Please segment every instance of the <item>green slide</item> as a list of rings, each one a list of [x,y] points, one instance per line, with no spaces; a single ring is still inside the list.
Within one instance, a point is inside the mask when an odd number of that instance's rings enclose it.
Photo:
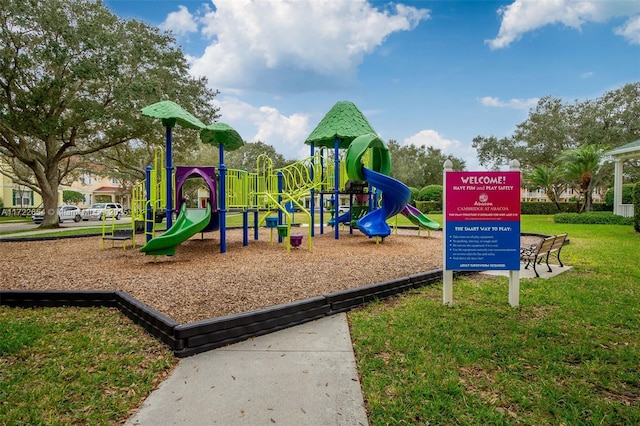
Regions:
[[[414,224],[424,229],[428,229],[437,230],[441,229],[440,224],[424,215],[421,211],[410,205],[407,205],[405,209],[401,213],[405,216]]]
[[[202,230],[209,224],[211,217],[211,206],[208,202],[206,209],[187,209],[183,202],[179,215],[170,229],[161,235],[150,240],[147,244],[140,248],[140,251],[144,252],[148,255],[175,255],[177,246]]]

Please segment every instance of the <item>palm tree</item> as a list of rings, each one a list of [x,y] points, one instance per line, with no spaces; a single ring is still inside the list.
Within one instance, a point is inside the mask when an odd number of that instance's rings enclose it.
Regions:
[[[545,188],[547,196],[556,206],[560,212],[559,197],[565,185],[562,181],[562,174],[560,169],[556,167],[549,167],[544,165],[535,169],[527,175],[526,179],[531,183],[541,188]]]
[[[560,160],[564,165],[565,174],[567,179],[577,183],[581,194],[584,194],[584,203],[583,207],[586,212],[591,211],[592,207],[592,195],[596,182],[594,178],[600,169],[603,153],[595,147],[591,145],[581,147],[566,151],[560,156]]]

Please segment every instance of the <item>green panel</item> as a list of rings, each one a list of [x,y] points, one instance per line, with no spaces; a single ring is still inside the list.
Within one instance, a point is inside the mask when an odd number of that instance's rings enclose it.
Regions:
[[[305,143],[310,145],[313,141],[316,147],[334,147],[336,138],[339,138],[339,149],[346,149],[355,138],[364,134],[376,133],[368,121],[359,109],[352,102],[346,101],[342,101],[335,104],[306,139]]]
[[[183,127],[199,130],[206,127],[202,122],[177,104],[171,101],[161,101],[146,107],[141,110],[142,114],[152,118],[161,119],[164,126],[173,128],[177,123]]]
[[[202,142],[216,146],[222,145],[226,151],[231,151],[236,150],[244,145],[244,141],[237,131],[227,124],[219,122],[207,126],[200,131],[200,137]]]

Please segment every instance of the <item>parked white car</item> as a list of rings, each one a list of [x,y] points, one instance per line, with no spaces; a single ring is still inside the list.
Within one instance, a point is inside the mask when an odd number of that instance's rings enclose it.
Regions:
[[[58,207],[58,212],[59,224],[66,220],[68,221],[71,220],[75,222],[79,222],[82,218],[82,211],[78,207],[70,205],[64,205]],[[37,224],[43,223],[44,215],[44,211],[40,211],[32,215],[32,221]]]
[[[96,203],[91,206],[91,208],[83,210],[83,214],[82,219],[86,221],[91,219],[92,220],[102,220],[105,218],[115,217],[116,220],[120,220],[124,212],[121,204],[117,203]]]

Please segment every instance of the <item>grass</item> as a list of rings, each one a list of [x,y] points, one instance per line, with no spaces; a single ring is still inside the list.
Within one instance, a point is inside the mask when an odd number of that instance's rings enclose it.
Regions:
[[[552,424],[640,424],[640,304],[640,266],[637,259],[640,236],[630,226],[554,224],[544,216],[523,216],[522,231],[554,234],[569,231],[570,244],[562,250],[562,259],[574,269],[551,279],[521,280],[521,308],[510,308],[507,302],[508,280],[500,277],[464,277],[454,281],[454,307],[442,305],[442,285],[437,286],[364,307],[349,314],[352,336],[371,424],[505,424],[543,425]]]
[[[78,424],[115,424],[127,419],[140,402],[176,363],[174,356],[166,347],[134,325],[116,310],[103,308],[49,308],[27,309],[0,307],[0,372],[0,424],[40,424],[55,425]]]
[[[349,321],[370,424],[561,425],[640,424],[640,306],[640,267],[638,260],[640,237],[631,226],[555,224],[547,216],[523,216],[522,231],[549,234],[569,232],[570,244],[562,250],[562,259],[574,269],[554,278],[521,280],[520,308],[510,308],[507,302],[508,285],[505,277],[463,277],[454,281],[454,307],[442,306],[442,285],[419,290],[387,301],[375,303],[349,313]],[[170,352],[118,313],[107,309],[20,309],[0,307],[0,424],[112,424],[124,420],[175,362]]]
[[[5,223],[17,223],[24,222],[29,223],[32,221],[30,217],[24,217],[4,216],[0,216],[0,224]]]

